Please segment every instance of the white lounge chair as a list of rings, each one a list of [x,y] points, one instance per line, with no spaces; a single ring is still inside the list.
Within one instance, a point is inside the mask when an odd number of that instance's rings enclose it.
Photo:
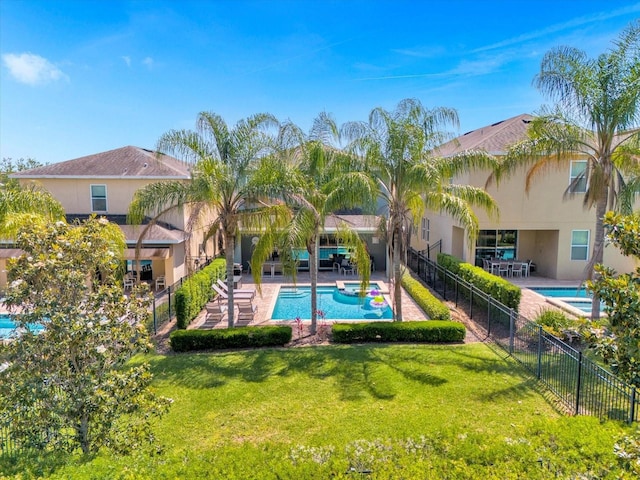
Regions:
[[[255,297],[256,290],[254,289],[234,289],[234,296],[238,294],[252,294],[252,298]],[[223,290],[228,293],[228,289],[227,285],[223,280],[219,279],[218,279],[216,283]]]
[[[245,301],[243,302],[251,301],[255,295],[255,293],[237,292],[234,289],[234,301]],[[218,294],[218,298],[221,299],[228,300],[228,292],[223,290],[214,283],[211,288]]]

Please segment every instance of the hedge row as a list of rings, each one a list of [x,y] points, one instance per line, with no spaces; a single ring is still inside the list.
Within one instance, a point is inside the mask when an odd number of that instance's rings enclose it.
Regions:
[[[464,280],[472,284],[481,291],[508,307],[518,310],[521,298],[521,289],[503,278],[492,274],[479,267],[463,262],[457,258],[447,254],[439,253],[437,257],[437,263],[457,275]]]
[[[223,257],[214,260],[207,266],[185,280],[175,293],[175,304],[178,329],[186,329],[189,324],[201,311],[205,306],[213,297],[215,293],[211,286],[213,282],[220,278],[225,278],[226,270],[226,261]]]
[[[170,334],[171,348],[176,352],[182,352],[198,350],[221,349],[254,348],[273,346],[282,346],[290,342],[292,337],[292,328],[288,326],[268,326],[264,327],[248,327],[229,329],[197,330],[176,330]]]
[[[451,321],[430,320],[415,322],[378,322],[345,324],[341,323],[334,324],[332,328],[333,342],[340,343],[386,342],[439,343],[461,342],[465,339],[466,330],[463,324]]]
[[[431,320],[450,320],[450,312],[447,306],[439,300],[419,281],[412,277],[409,273],[405,273],[402,278],[402,285],[407,292],[423,310]]]

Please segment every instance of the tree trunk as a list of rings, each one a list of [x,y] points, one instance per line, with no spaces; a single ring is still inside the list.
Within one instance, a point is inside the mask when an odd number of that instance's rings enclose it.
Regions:
[[[227,307],[228,323],[228,328],[234,328],[234,285],[233,281],[234,267],[234,261],[235,237],[225,233],[225,250],[226,266],[228,297]]]
[[[603,263],[604,249],[604,225],[603,220],[607,207],[607,196],[603,195],[602,199],[599,199],[596,205],[596,219],[594,237],[593,252],[589,264],[592,270],[588,272],[590,277],[593,273],[593,267],[597,264]],[[591,315],[591,319],[594,320],[599,319],[600,315],[600,300],[597,294],[594,291],[593,296]]]
[[[82,450],[85,455],[90,453],[89,425],[88,415],[84,412],[81,416],[80,423],[78,426],[78,434]]]
[[[311,285],[311,334],[314,335],[317,333],[317,292],[318,270],[318,263],[317,256],[318,250],[317,235],[314,234],[313,238],[310,242],[307,249],[309,254],[310,281]]]
[[[401,283],[402,272],[401,267],[401,236],[401,231],[396,230],[393,236],[394,240],[393,247],[393,262],[394,284],[394,302],[395,306],[394,311],[394,321],[403,321],[402,310]]]

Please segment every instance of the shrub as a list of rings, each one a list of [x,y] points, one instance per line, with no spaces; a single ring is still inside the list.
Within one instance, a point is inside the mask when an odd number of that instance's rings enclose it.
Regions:
[[[564,338],[566,335],[564,331],[573,326],[574,322],[570,319],[561,311],[553,309],[543,309],[534,321],[539,325],[542,326],[544,330],[553,335],[560,338]]]
[[[172,349],[176,352],[183,352],[197,350],[219,349],[254,348],[269,346],[282,346],[291,341],[293,329],[289,326],[268,326],[266,327],[247,327],[231,329],[199,330],[175,330],[170,336],[170,342]]]
[[[340,343],[383,342],[441,343],[459,342],[465,339],[466,330],[463,324],[451,321],[431,320],[415,322],[380,322],[358,323],[337,323],[332,326],[333,342]]]
[[[407,292],[414,300],[425,312],[430,319],[435,320],[450,320],[450,313],[448,307],[435,297],[431,293],[420,281],[412,277],[409,273],[405,273],[402,278],[402,285]]]
[[[175,305],[178,329],[186,329],[189,324],[200,312],[204,307],[208,301],[212,299],[215,293],[211,287],[212,283],[219,278],[223,278],[226,270],[226,262],[224,258],[220,258],[214,260],[211,264],[196,273],[183,282],[183,284],[176,290],[175,297]]]
[[[438,264],[449,270],[464,280],[470,283],[480,290],[508,307],[518,310],[521,297],[521,290],[519,286],[514,285],[503,278],[492,274],[480,268],[467,263],[462,262],[458,259],[448,254],[439,253],[437,259]]]

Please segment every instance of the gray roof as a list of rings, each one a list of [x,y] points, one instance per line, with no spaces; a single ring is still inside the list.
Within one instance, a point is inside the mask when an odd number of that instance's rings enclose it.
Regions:
[[[121,148],[82,157],[15,173],[10,176],[14,178],[79,178],[83,177],[100,178],[134,178],[157,179],[190,179],[190,169],[186,164],[170,156],[134,146],[127,146]]]
[[[143,241],[143,245],[148,246],[154,244],[178,244],[184,241],[185,235],[182,230],[172,230],[153,224],[146,234]],[[135,244],[138,240],[145,226],[135,225],[118,225],[125,235],[127,244]]]
[[[533,116],[526,114],[522,114],[517,116],[468,132],[447,143],[436,149],[437,154],[443,156],[450,156],[466,150],[483,150],[494,155],[501,155],[505,154],[509,146],[526,138],[526,133]]]
[[[372,215],[331,215],[326,217],[324,228],[324,232],[335,232],[339,224],[343,221],[348,226],[357,232],[363,233],[367,232],[371,232],[373,233],[377,231],[381,218],[380,216]]]

